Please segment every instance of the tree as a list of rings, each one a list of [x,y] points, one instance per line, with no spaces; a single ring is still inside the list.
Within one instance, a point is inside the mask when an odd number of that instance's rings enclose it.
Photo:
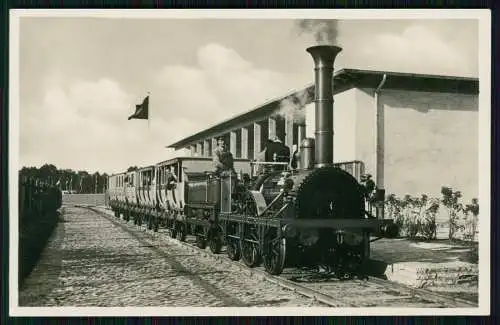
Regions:
[[[453,189],[449,187],[443,186],[441,190],[442,197],[441,201],[446,208],[447,206],[448,212],[449,234],[448,233],[449,240],[452,240],[456,231],[459,229],[458,221],[460,212],[463,212],[463,205],[458,201],[462,196],[461,191],[453,191]]]

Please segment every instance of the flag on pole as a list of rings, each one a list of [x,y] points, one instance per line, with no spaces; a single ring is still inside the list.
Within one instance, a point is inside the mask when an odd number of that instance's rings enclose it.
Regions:
[[[135,113],[128,117],[128,120],[135,119],[149,119],[149,96],[150,95],[146,96],[142,103],[138,105],[136,105],[136,109]]]

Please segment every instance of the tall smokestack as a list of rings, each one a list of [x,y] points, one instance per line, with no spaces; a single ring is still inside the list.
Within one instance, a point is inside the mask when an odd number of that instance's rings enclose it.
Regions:
[[[309,52],[313,58],[315,66],[315,160],[316,158],[315,167],[324,167],[333,165],[333,137],[334,133],[333,126],[333,67],[335,59],[342,49],[336,46],[322,45],[308,47],[306,52]]]

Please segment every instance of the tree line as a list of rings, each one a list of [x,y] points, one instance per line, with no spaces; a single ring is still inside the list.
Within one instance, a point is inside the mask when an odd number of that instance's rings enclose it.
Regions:
[[[99,172],[91,173],[84,171],[75,171],[71,169],[58,169],[55,165],[49,164],[45,164],[39,168],[35,167],[23,167],[19,172],[19,182],[25,182],[29,180],[54,186],[58,186],[62,191],[71,191],[75,193],[89,194],[90,193],[103,193],[107,188],[108,173],[99,174]]]

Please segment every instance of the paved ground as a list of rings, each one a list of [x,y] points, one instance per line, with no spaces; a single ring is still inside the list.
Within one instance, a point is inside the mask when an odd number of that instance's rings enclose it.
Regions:
[[[145,235],[144,228],[140,229],[129,223],[128,229],[134,229],[134,233],[130,234],[104,217],[83,208],[67,207],[40,261],[19,292],[19,306],[167,306],[171,307],[190,306],[266,306],[270,307],[291,306],[321,306],[321,304],[243,272],[237,267],[228,267],[227,263],[223,265],[214,265],[213,261],[185,249],[180,245],[175,244],[161,231],[155,239]],[[389,264],[386,273],[390,279],[408,284],[416,282],[418,268],[452,267],[458,265],[475,265],[465,261],[472,247],[444,242],[425,243],[398,239],[377,241],[372,244],[372,257],[383,260]],[[477,300],[477,284],[471,285],[435,286],[431,289]]]
[[[179,307],[184,306],[214,307],[261,306],[273,307],[286,306],[322,306],[317,302],[312,302],[309,298],[299,296],[290,291],[244,273],[237,268],[229,268],[225,265],[215,265],[208,260],[188,252],[178,245],[170,245],[165,241],[149,240],[142,230],[135,230],[134,234],[129,233],[105,218],[83,208],[66,207],[62,218],[41,259],[20,290],[19,299],[19,306],[98,306],[115,307],[132,306],[140,307],[147,306]]]

